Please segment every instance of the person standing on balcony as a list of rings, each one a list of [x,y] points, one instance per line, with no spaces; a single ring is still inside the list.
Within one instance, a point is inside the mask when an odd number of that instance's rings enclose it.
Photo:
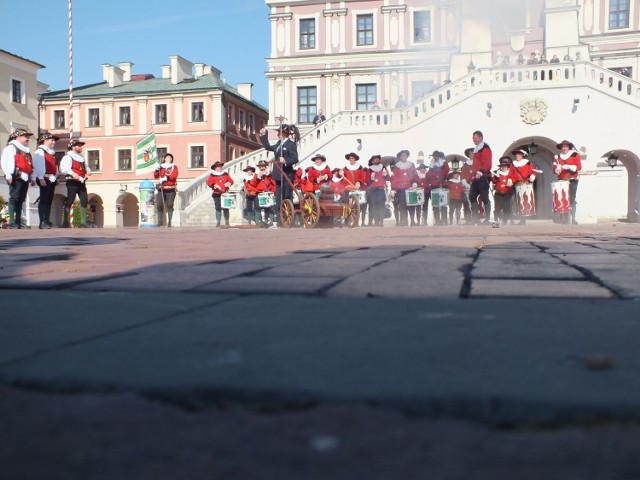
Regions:
[[[157,186],[158,192],[156,203],[156,207],[158,218],[157,226],[163,226],[163,212],[166,208],[167,216],[167,227],[171,227],[175,199],[178,174],[178,168],[174,164],[174,159],[171,153],[164,154],[163,163],[158,165],[154,172],[154,179],[160,180]]]
[[[34,172],[40,191],[40,195],[38,204],[39,224],[39,229],[50,229],[54,225],[50,221],[50,216],[51,208],[57,183],[58,167],[56,163],[54,144],[60,138],[48,132],[41,134],[38,141],[39,145],[35,152],[33,157],[34,167]]]
[[[324,114],[322,109],[319,109],[316,115],[314,116],[313,121],[312,120],[314,126],[318,126],[321,123],[327,120]]]
[[[9,141],[2,153],[1,160],[1,164],[6,180],[9,185],[9,228],[22,228],[22,210],[27,194],[30,183],[35,185],[34,181],[35,177],[34,173],[32,156],[28,144],[30,137],[34,134],[24,129],[17,129],[9,136]]]
[[[89,176],[91,176],[91,171],[82,155],[82,148],[85,143],[73,138],[68,146],[68,152],[62,159],[60,163],[60,173],[66,176],[67,195],[64,210],[63,228],[70,228],[69,215],[77,195],[80,200],[80,228],[87,228],[92,226],[87,221],[87,211],[88,197],[86,183]]]
[[[274,168],[271,175],[276,184],[275,198],[276,200],[276,215],[278,215],[281,203],[285,199],[292,200],[293,193],[289,182],[283,177],[282,172],[293,185],[295,177],[294,165],[298,163],[298,157],[297,144],[299,140],[300,133],[296,126],[292,125],[282,124],[279,130],[279,140],[272,146],[268,141],[267,132],[265,128],[260,129],[260,139],[263,146],[266,150],[273,151],[275,156],[273,161],[278,164],[281,168]]]
[[[581,169],[581,158],[579,154],[575,149],[574,144],[567,140],[563,140],[561,143],[557,144],[557,148],[561,150],[561,153],[554,156],[553,169],[559,180],[565,180],[569,181],[569,193],[571,208],[571,223],[576,224],[576,212],[577,204],[576,199],[579,177],[579,173]],[[568,214],[563,214],[564,223],[569,223],[569,219]]]
[[[490,178],[492,174],[491,170],[492,164],[492,152],[488,144],[484,142],[483,132],[477,130],[472,135],[472,140],[475,146],[473,151],[472,176],[472,181],[469,194],[473,217],[476,223],[479,223],[479,214],[478,195],[481,198],[485,209],[485,220],[481,223],[490,225],[491,207],[491,203],[489,195]]]

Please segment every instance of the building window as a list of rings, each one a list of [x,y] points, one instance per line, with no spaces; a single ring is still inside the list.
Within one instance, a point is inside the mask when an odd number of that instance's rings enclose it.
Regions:
[[[356,86],[356,110],[368,110],[373,108],[376,103],[377,94],[376,91],[376,84],[360,84]]]
[[[204,122],[204,103],[202,102],[192,102],[191,105],[191,121],[194,122]]]
[[[98,150],[88,150],[87,153],[87,158],[89,167],[93,172],[102,170],[101,169],[100,160],[100,151]]]
[[[315,49],[315,19],[300,19],[300,49]]]
[[[65,127],[65,113],[67,113],[63,110],[55,110],[54,113],[54,128],[57,129],[64,129]]]
[[[241,131],[244,131],[246,129],[245,116],[245,111],[243,110],[239,110],[239,127]]]
[[[116,171],[132,171],[132,149],[118,149]]]
[[[609,29],[620,29],[629,27],[629,0],[610,0],[609,17]]]
[[[317,99],[317,91],[316,87],[298,87],[298,123],[311,123],[316,113]]]
[[[89,127],[99,127],[100,125],[100,110],[97,108],[89,108],[88,111],[89,123]]]
[[[365,15],[357,15],[357,46],[368,45],[373,45],[373,14],[367,14]]]
[[[12,102],[24,104],[25,103],[25,95],[23,82],[20,80],[12,79],[12,83],[11,98]]]
[[[158,160],[163,163],[165,155],[168,153],[168,148],[166,147],[158,147],[156,148],[157,156]]]
[[[249,114],[249,125],[248,125],[250,133],[253,134],[255,133],[255,118],[253,114]]]
[[[204,146],[191,146],[190,151],[190,168],[204,168],[205,163],[204,162]]]
[[[119,125],[122,126],[126,126],[131,125],[131,109],[128,105],[124,107],[119,107]]]
[[[168,122],[167,118],[167,105],[165,104],[159,104],[155,106],[155,123],[158,124],[165,124]]]
[[[235,125],[235,110],[233,105],[228,105],[228,124],[231,125]]]
[[[422,10],[420,11],[416,11],[413,13],[414,29],[414,43],[424,43],[431,42],[431,12],[428,10]]]

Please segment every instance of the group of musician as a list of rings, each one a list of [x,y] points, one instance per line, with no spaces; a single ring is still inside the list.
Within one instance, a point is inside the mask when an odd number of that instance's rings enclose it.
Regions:
[[[356,196],[360,204],[362,226],[382,226],[386,217],[394,215],[396,226],[426,226],[429,212],[434,226],[470,224],[498,225],[512,223],[526,224],[526,219],[536,215],[534,187],[539,171],[530,160],[526,149],[518,148],[499,158],[497,168],[493,168],[492,151],[480,130],[472,133],[474,146],[465,150],[466,160],[449,163],[442,151],[434,150],[430,156],[430,162],[414,164],[410,159],[411,153],[405,149],[401,150],[392,161],[383,163],[381,155],[373,155],[365,166],[355,152],[347,153],[342,167],[329,168],[326,156],[318,153],[311,158],[311,165],[303,169],[298,163],[288,163],[281,158],[278,166],[271,169],[269,163],[262,161],[258,164],[259,172],[252,166],[246,167],[243,181],[246,200],[243,212],[245,220],[264,226],[277,226],[279,203],[275,189],[282,186],[282,172],[289,177],[293,190],[287,198],[297,201],[298,194],[314,193],[319,199],[321,190],[332,191],[334,202],[346,202],[350,196]],[[554,156],[553,169],[558,178],[552,185],[554,212],[563,223],[576,223],[576,195],[581,162],[580,156],[571,142],[564,140],[556,146],[560,152]],[[257,201],[263,192],[272,192],[270,201]],[[277,150],[284,136],[280,134],[280,142],[270,149]],[[280,175],[271,178],[276,170]],[[289,174],[283,167],[290,166]]]

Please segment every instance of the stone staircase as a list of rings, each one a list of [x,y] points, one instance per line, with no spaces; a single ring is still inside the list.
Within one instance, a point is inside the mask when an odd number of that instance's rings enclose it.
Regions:
[[[624,76],[589,62],[487,68],[477,69],[461,78],[442,87],[402,109],[367,111],[343,111],[331,117],[325,122],[308,130],[302,135],[297,149],[303,168],[313,154],[327,147],[340,137],[374,135],[390,136],[405,132],[435,117],[443,111],[461,103],[480,92],[515,90],[543,90],[552,88],[589,87],[632,105],[640,109],[640,84]],[[182,226],[213,226],[215,222],[213,203],[209,189],[206,184],[208,172],[194,179],[180,194],[180,217]],[[270,160],[272,152],[260,149],[226,163],[224,169],[230,173],[236,183],[232,189],[238,196],[238,208],[231,212],[231,223],[242,223],[242,195],[241,191],[243,170],[247,165],[255,165],[261,160]]]

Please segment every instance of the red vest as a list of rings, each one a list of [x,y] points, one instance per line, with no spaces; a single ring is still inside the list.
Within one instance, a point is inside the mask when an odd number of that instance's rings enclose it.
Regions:
[[[18,150],[15,156],[15,164],[16,170],[20,170],[22,172],[29,174],[29,175],[33,173],[33,164],[32,157],[30,153],[24,153]]]
[[[74,172],[81,177],[85,178],[86,174],[86,166],[85,162],[79,162],[75,160],[71,156],[72,162],[72,171]]]
[[[46,151],[41,149],[43,152],[45,160],[45,173],[46,175],[57,174],[57,170],[56,159],[54,155],[52,155]]]

